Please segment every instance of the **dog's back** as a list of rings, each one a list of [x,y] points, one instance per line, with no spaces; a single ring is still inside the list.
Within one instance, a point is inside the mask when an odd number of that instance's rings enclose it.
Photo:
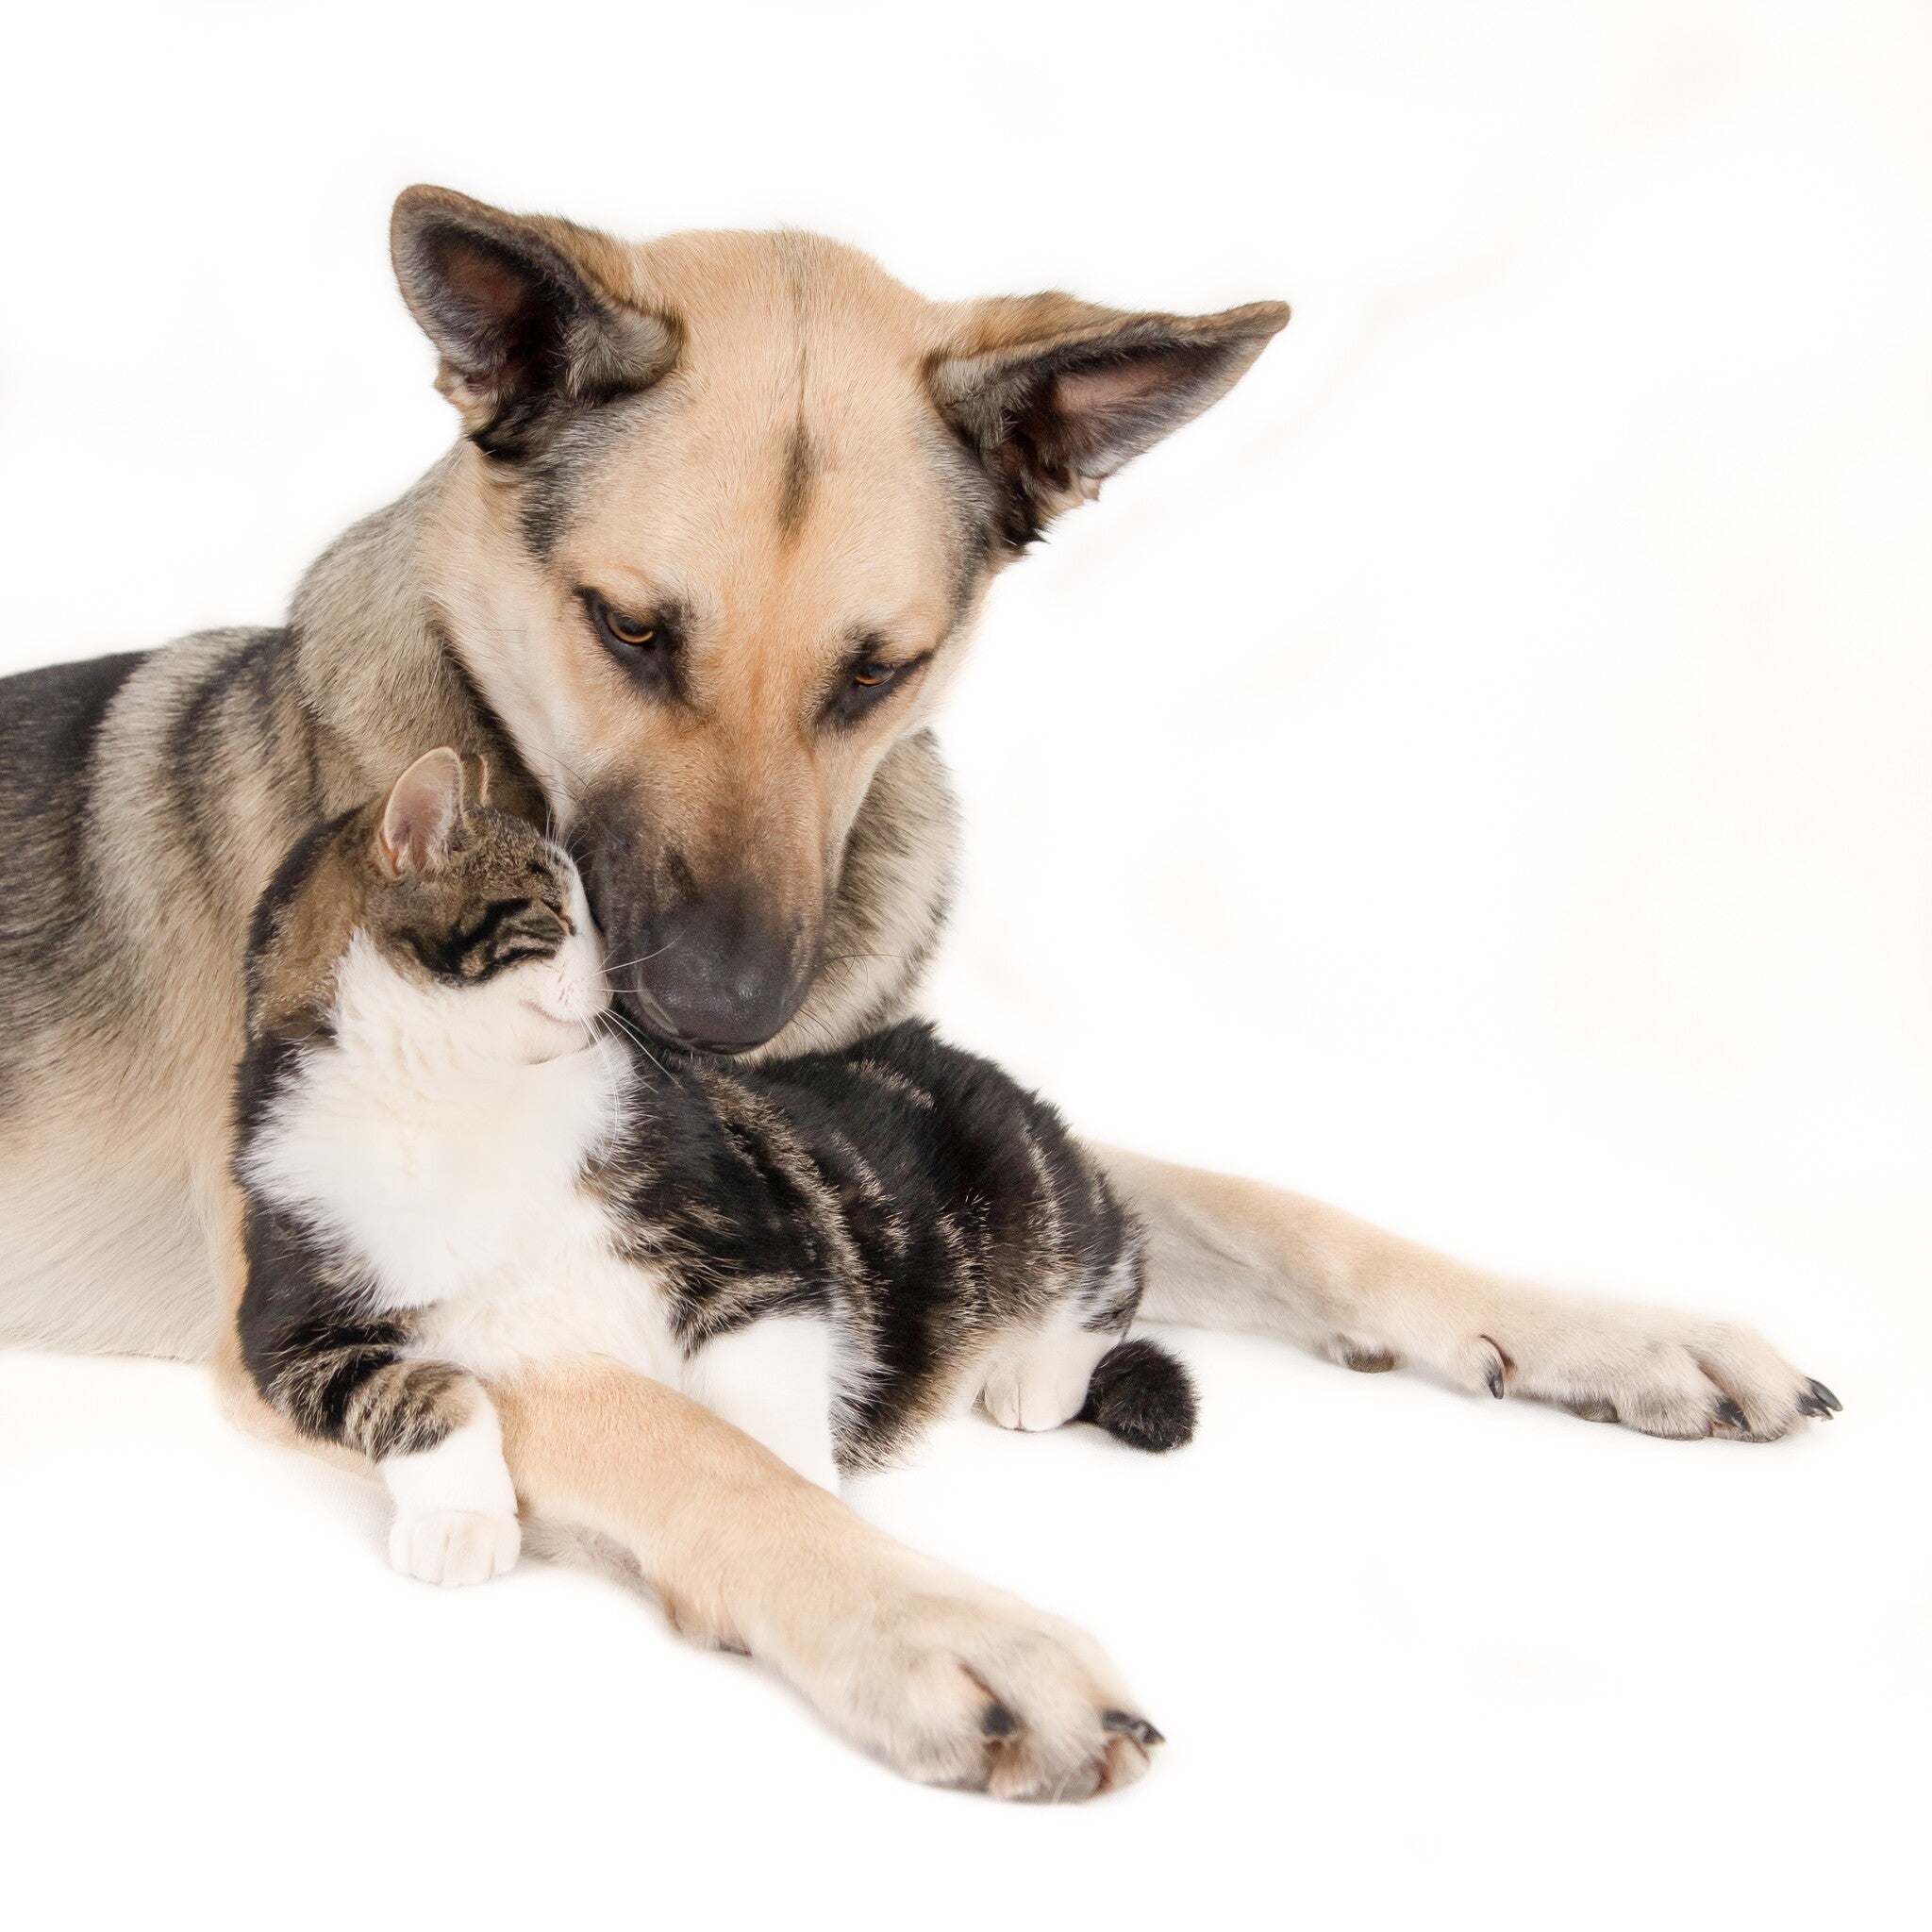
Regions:
[[[132,653],[34,670],[0,682],[0,1339],[47,1345],[196,1355],[212,1340],[204,1243],[189,1191],[187,1162],[167,1128],[158,1071],[172,1059],[165,968],[146,948],[170,937],[169,921],[140,918],[142,891],[165,891],[168,794],[142,774],[171,771],[165,736],[147,733],[154,693],[174,686],[170,653]]]

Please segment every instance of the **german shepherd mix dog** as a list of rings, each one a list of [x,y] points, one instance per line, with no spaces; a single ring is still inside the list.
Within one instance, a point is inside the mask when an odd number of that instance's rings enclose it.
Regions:
[[[1058,294],[942,305],[923,300],[852,250],[806,234],[686,234],[642,245],[417,187],[395,206],[392,257],[464,434],[415,489],[348,532],[311,567],[282,628],[229,631],[0,681],[0,1332],[43,1345],[214,1357],[238,1407],[273,1428],[242,1367],[235,1317],[246,1273],[226,1134],[230,1079],[244,1039],[243,966],[249,914],[280,857],[309,825],[357,807],[434,746],[487,758],[500,804],[569,835],[635,1023],[680,1048],[771,1057],[840,1046],[908,1011],[944,916],[953,809],[927,724],[964,655],[989,582],[1058,515],[1228,390],[1289,317],[1277,302],[1201,317],[1120,313]],[[1105,1658],[1078,1633],[906,1551],[695,1404],[603,1357],[530,1361],[490,1385],[524,1508],[623,1550],[682,1628],[771,1659],[842,1731],[915,1776],[1022,1795],[1085,1795],[1140,1775],[1151,1744]],[[1364,1371],[1409,1360],[1474,1392],[1528,1395],[1660,1436],[1774,1438],[1837,1403],[1754,1334],[1734,1325],[1508,1285],[1272,1188],[1103,1152],[1108,1175],[1146,1229],[1148,1318],[1271,1330]]]

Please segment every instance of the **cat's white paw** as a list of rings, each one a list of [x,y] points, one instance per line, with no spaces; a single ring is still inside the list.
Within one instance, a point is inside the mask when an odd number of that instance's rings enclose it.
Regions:
[[[1074,1418],[1084,1407],[1098,1352],[1104,1352],[1104,1339],[1096,1352],[1095,1340],[1084,1335],[1073,1340],[1044,1339],[1026,1352],[1001,1356],[991,1365],[980,1397],[989,1415],[1004,1428],[1042,1432],[1058,1427]]]
[[[422,1581],[446,1587],[481,1583],[508,1573],[516,1563],[521,1548],[521,1529],[516,1516],[463,1510],[436,1510],[414,1513],[396,1512],[390,1538],[390,1557],[394,1569]]]
[[[428,1449],[389,1457],[378,1466],[395,1507],[389,1546],[392,1567],[422,1581],[451,1586],[487,1581],[510,1570],[522,1546],[515,1492],[502,1455],[500,1426],[494,1410],[479,1394],[478,1406],[470,1418]]]

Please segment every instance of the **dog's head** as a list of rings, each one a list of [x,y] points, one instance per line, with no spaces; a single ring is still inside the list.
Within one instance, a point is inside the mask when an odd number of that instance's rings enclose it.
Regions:
[[[460,412],[468,440],[455,460],[434,586],[458,655],[587,858],[592,892],[627,1002],[660,1035],[722,1050],[746,1050],[779,1031],[811,983],[848,834],[882,758],[928,719],[960,658],[988,582],[1057,515],[1228,390],[1289,317],[1285,305],[1265,302],[1202,318],[1118,312],[1057,294],[961,304],[928,303],[849,248],[803,233],[696,233],[634,245],[553,219],[514,217],[441,189],[411,188],[397,201],[391,242],[405,299],[441,356],[438,386]]]

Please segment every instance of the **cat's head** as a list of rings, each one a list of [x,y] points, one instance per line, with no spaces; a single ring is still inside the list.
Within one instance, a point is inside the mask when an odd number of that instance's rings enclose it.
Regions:
[[[596,1015],[608,1004],[601,943],[576,867],[564,850],[525,821],[490,807],[484,761],[441,747],[417,759],[383,796],[317,830],[292,851],[258,908],[251,941],[249,1013],[252,1032],[297,1039],[374,1026],[456,1060],[539,1062],[578,1050],[589,1042]]]

